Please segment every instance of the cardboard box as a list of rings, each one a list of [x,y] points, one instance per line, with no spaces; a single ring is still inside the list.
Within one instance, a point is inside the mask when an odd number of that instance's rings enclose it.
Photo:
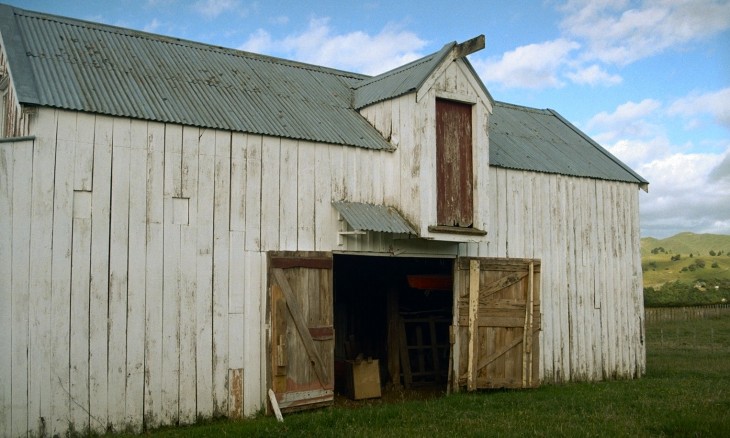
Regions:
[[[352,399],[356,400],[381,397],[381,393],[379,364],[377,359],[369,359],[371,360],[353,361],[348,360],[345,364],[346,368],[345,372],[347,384],[347,395]]]

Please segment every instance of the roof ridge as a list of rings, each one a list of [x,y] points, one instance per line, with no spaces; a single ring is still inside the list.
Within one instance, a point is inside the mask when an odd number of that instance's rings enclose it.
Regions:
[[[443,49],[443,48],[438,51],[414,60],[404,65],[395,68],[374,76],[365,79],[355,87],[352,88],[355,90],[368,85],[376,83],[389,77],[394,75],[414,68],[422,64],[432,61],[433,57],[439,54]]]
[[[495,106],[500,106],[517,110],[527,111],[539,113],[544,114],[549,114],[551,110],[547,109],[543,109],[522,105],[510,103],[502,101],[495,100],[494,102]]]

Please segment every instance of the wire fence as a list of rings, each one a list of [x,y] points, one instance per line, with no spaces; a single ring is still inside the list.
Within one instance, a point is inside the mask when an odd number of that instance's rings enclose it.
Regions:
[[[730,315],[730,304],[718,304],[716,305],[711,305],[684,307],[665,307],[645,308],[645,321],[650,323],[661,321],[674,321],[698,319],[713,318]]]

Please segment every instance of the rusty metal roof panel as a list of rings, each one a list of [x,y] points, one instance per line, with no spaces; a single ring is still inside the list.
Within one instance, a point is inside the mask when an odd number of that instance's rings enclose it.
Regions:
[[[649,183],[622,162],[553,110],[543,110],[496,102],[489,124],[490,154],[490,165],[507,168],[617,181],[631,182],[643,185]]]
[[[364,203],[340,201],[333,203],[334,208],[338,211],[346,222],[355,230],[417,235],[416,231],[400,213],[395,208],[382,205],[376,205]]]
[[[0,32],[8,55],[11,73],[21,103],[173,123],[377,149],[393,148],[352,106],[352,86],[368,76],[136,31],[33,12],[2,5],[0,9]]]

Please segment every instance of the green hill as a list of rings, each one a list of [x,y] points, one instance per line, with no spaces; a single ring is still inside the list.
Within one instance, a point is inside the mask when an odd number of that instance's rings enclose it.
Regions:
[[[730,301],[730,235],[700,234],[685,232],[665,239],[641,238],[641,248],[645,301],[646,305],[694,304],[724,302]]]
[[[642,258],[652,254],[652,250],[658,248],[664,248],[667,253],[687,255],[691,254],[695,255],[708,256],[710,251],[728,253],[730,253],[730,235],[712,234],[697,234],[689,232],[685,232],[663,239],[658,239],[651,237],[641,238],[641,252]]]

